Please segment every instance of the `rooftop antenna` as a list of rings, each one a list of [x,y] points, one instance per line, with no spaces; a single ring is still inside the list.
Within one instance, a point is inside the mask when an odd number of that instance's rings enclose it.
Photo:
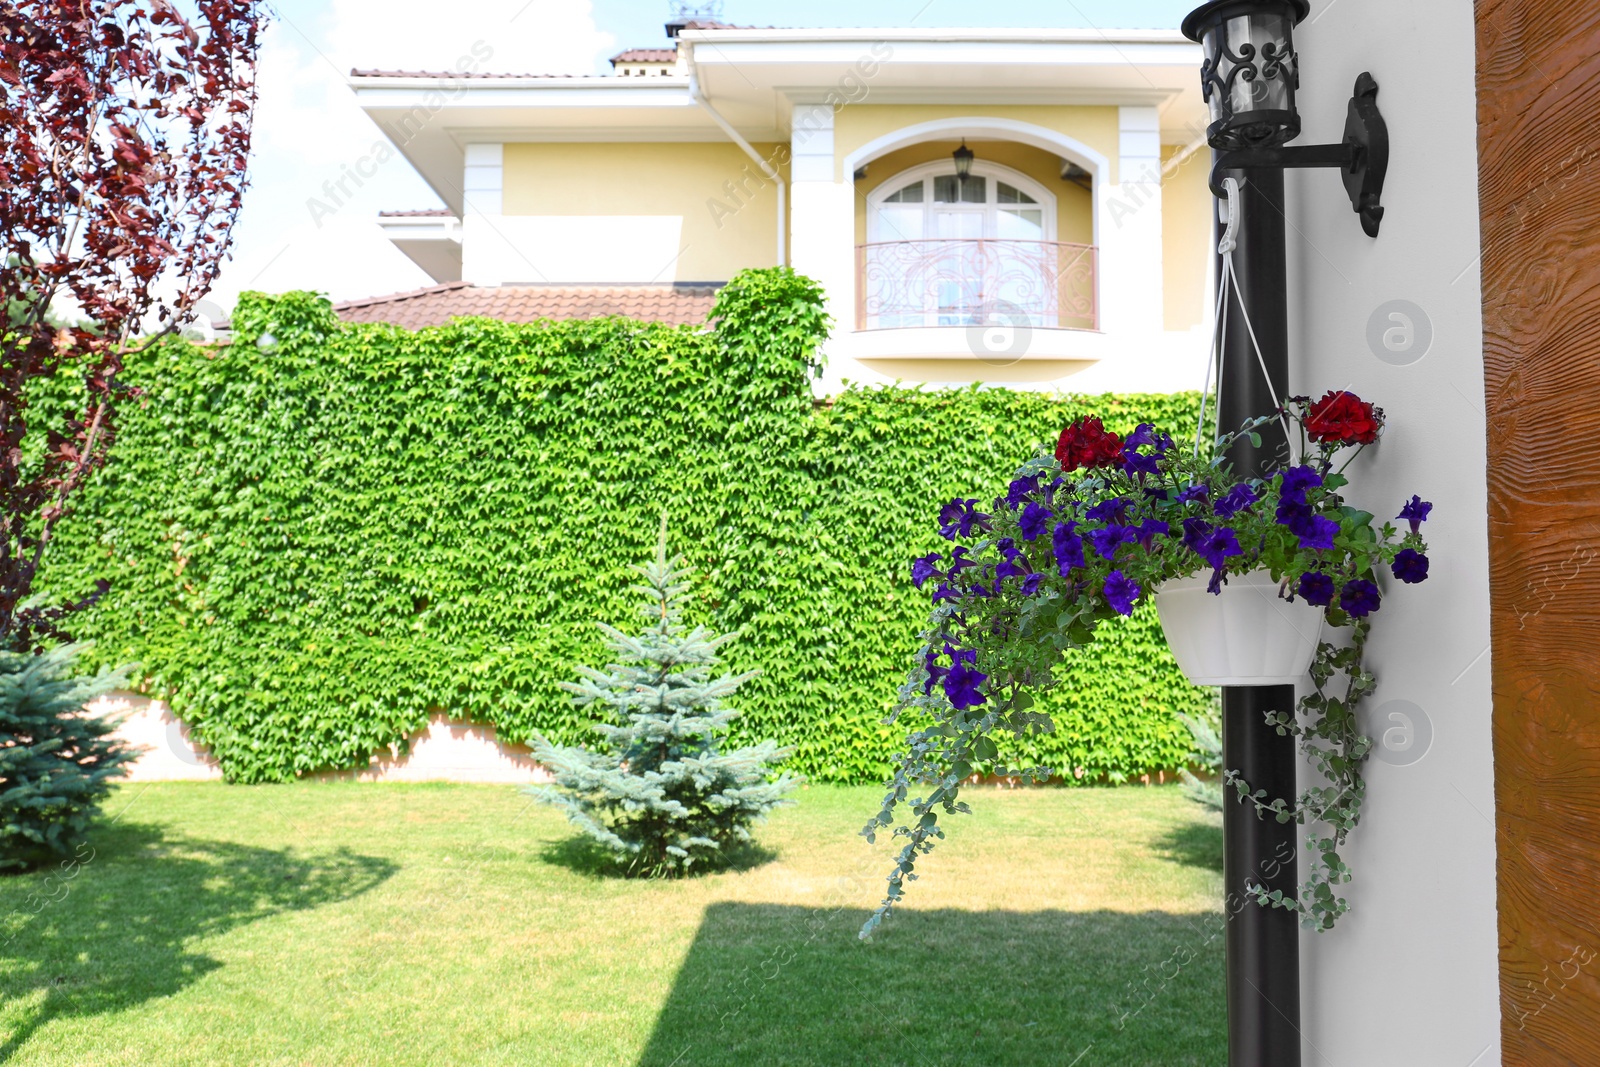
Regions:
[[[687,0],[672,0],[670,5],[673,18],[694,19],[720,19],[723,0],[708,0],[704,2],[694,3]]]
[[[704,2],[689,2],[689,0],[671,0],[669,21],[665,24],[668,38],[676,38],[678,32],[689,22],[717,22],[721,21],[722,7],[722,0],[704,0]]]

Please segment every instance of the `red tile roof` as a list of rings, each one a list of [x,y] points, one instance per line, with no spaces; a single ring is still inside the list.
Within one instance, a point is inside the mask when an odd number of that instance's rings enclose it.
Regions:
[[[707,320],[721,283],[650,285],[591,285],[472,286],[460,281],[402,293],[342,302],[333,307],[343,321],[361,323],[388,322],[411,330],[445,324],[455,317],[478,316],[524,324],[544,319],[587,319],[614,315],[667,324],[699,324]]]
[[[631,48],[611,57],[610,62],[614,65],[620,62],[641,62],[674,63],[677,57],[676,49],[669,48]]]

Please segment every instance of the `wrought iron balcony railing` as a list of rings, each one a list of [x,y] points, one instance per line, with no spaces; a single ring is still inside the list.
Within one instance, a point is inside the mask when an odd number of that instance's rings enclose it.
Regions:
[[[1097,329],[1095,246],[1057,242],[996,239],[939,239],[870,243],[857,246],[857,329],[939,326],[1004,325],[1073,329]]]

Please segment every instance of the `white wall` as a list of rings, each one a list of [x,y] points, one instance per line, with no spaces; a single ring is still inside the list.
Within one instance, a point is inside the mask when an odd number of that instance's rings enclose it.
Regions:
[[[1500,1063],[1492,776],[1484,413],[1479,283],[1473,8],[1459,0],[1318,0],[1298,33],[1304,144],[1339,140],[1354,78],[1371,70],[1393,142],[1381,235],[1365,238],[1334,171],[1292,172],[1288,190],[1292,388],[1302,393],[1347,387],[1385,407],[1390,423],[1380,446],[1354,467],[1353,502],[1388,518],[1413,491],[1437,505],[1425,530],[1433,550],[1430,579],[1420,586],[1392,588],[1374,629],[1371,662],[1379,678],[1368,733],[1395,731],[1370,767],[1367,808],[1347,856],[1357,879],[1345,889],[1353,910],[1332,933],[1302,936],[1304,1063],[1309,1067],[1484,1067]],[[1433,331],[1424,355],[1419,331],[1407,351],[1401,332],[1389,337],[1401,352],[1368,345],[1368,321],[1386,301],[1412,301]],[[1431,743],[1418,730],[1409,752],[1390,712],[1404,712],[1432,730]]]
[[[410,735],[408,751],[402,754],[397,745],[377,751],[362,770],[313,772],[310,779],[385,782],[438,781],[523,784],[550,782],[550,774],[535,761],[529,746],[500,741],[493,726],[452,720],[442,714],[433,714],[426,728]],[[221,781],[223,771],[208,749],[191,738],[189,728],[176,718],[166,703],[136,693],[120,690],[89,703],[91,714],[114,716],[117,721],[115,736],[139,752],[126,767],[126,780],[133,783],[181,780]]]

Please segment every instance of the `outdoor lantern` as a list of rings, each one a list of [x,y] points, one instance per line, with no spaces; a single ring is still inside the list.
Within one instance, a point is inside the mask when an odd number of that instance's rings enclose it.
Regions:
[[[1202,94],[1209,106],[1211,122],[1206,132],[1211,146],[1222,150],[1282,145],[1300,133],[1300,120],[1294,104],[1298,81],[1297,57],[1293,48],[1292,30],[1310,12],[1308,0],[1213,0],[1190,13],[1181,24],[1184,35],[1202,44],[1204,56],[1201,68]]]
[[[963,184],[969,176],[975,155],[966,145],[963,137],[961,146],[952,153],[955,164],[956,175]]]
[[[1255,167],[1339,167],[1350,201],[1368,235],[1376,237],[1383,212],[1380,202],[1389,149],[1386,125],[1376,105],[1378,85],[1369,72],[1358,76],[1348,107],[1343,140],[1337,144],[1289,146],[1302,128],[1295,95],[1299,87],[1299,55],[1294,51],[1293,28],[1309,14],[1309,0],[1210,0],[1186,15],[1181,25],[1184,35],[1202,45],[1201,88],[1211,116],[1206,139],[1215,152],[1210,185],[1215,195],[1223,196],[1222,171]]]

